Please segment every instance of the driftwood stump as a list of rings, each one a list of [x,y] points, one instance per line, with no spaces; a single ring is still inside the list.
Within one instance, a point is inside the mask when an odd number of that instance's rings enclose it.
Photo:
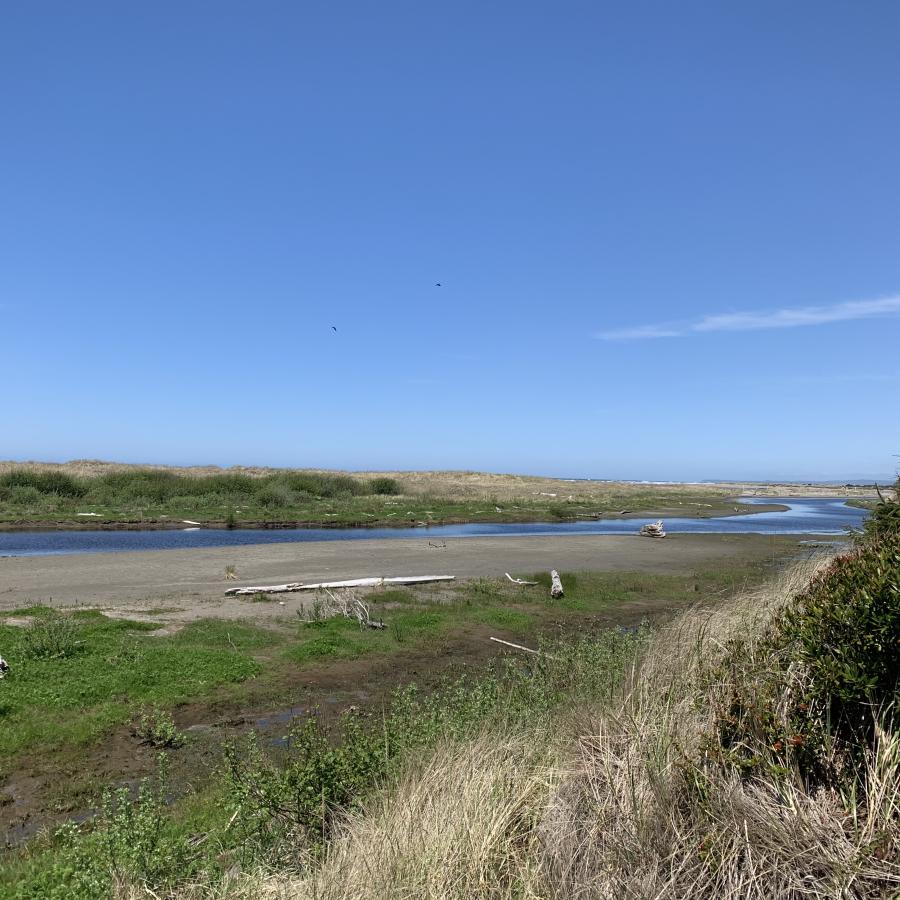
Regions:
[[[551,598],[557,599],[564,597],[564,592],[559,573],[555,570],[551,570],[550,574],[551,580]]]

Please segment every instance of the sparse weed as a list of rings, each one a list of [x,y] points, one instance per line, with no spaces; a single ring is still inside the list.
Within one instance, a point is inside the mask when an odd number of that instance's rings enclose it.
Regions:
[[[184,734],[178,731],[171,714],[157,707],[151,707],[140,712],[134,725],[133,730],[134,735],[144,742],[156,748],[163,748],[174,749],[183,745],[185,740]]]

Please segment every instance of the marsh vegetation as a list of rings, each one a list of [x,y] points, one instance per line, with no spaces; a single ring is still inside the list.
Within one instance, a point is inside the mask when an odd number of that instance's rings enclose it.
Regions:
[[[434,524],[479,521],[538,521],[663,509],[686,516],[734,512],[733,490],[717,487],[586,482],[468,473],[373,473],[355,474],[297,470],[205,471],[106,465],[81,470],[76,466],[38,466],[3,464],[0,468],[0,526],[66,522],[83,528],[101,525],[181,526],[184,519],[222,527],[294,525],[385,525]]]

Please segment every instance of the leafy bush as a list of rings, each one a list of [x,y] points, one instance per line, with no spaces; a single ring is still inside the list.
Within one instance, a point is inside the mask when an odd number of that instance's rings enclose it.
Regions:
[[[156,748],[178,748],[184,743],[185,737],[177,728],[171,714],[156,707],[141,711],[133,730],[134,735],[146,743]]]
[[[80,498],[86,495],[87,487],[83,480],[76,479],[64,473],[51,471],[43,472],[25,469],[17,469],[0,476],[0,487],[14,487],[31,488],[42,494],[52,494],[62,497]]]
[[[395,495],[400,493],[399,485],[396,479],[388,477],[377,477],[369,482],[368,486],[371,493],[375,495]]]
[[[20,506],[26,507],[37,505],[47,497],[33,486],[18,485],[0,489],[0,498]]]
[[[27,658],[36,659],[59,659],[71,656],[78,650],[82,643],[78,638],[80,630],[78,623],[69,617],[55,612],[49,612],[36,618],[23,632],[20,644],[21,653]]]
[[[255,499],[259,504],[268,508],[286,508],[295,504],[297,499],[295,493],[288,485],[281,483],[265,483],[256,494]]]
[[[881,537],[869,539],[849,554],[839,557],[776,617],[760,641],[752,646],[744,640],[732,644],[722,663],[711,671],[711,680],[723,685],[715,715],[715,735],[706,749],[752,776],[760,771],[796,770],[809,785],[844,783],[857,779],[860,760],[873,747],[877,721],[890,728],[897,721],[898,685],[900,681],[900,531],[883,531]]]
[[[887,534],[900,532],[900,478],[895,485],[895,494],[894,499],[887,499],[882,496],[879,503],[875,506],[870,515],[866,520],[864,527],[865,538],[874,539]]]
[[[331,498],[366,494],[366,486],[360,481],[349,476],[324,473],[288,473],[272,477],[286,485],[292,490],[305,495],[324,498]]]

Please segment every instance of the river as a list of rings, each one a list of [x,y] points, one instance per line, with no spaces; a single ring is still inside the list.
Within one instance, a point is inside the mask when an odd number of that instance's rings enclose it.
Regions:
[[[405,528],[317,528],[271,529],[109,530],[55,530],[0,532],[0,556],[30,556],[234,546],[295,542],[414,538],[436,540],[458,537],[542,535],[612,535],[635,534],[643,520],[613,518],[572,522],[482,523]],[[844,535],[848,528],[860,528],[868,512],[848,506],[842,498],[745,498],[741,502],[750,505],[780,504],[789,507],[783,511],[753,513],[724,517],[665,519],[665,526],[668,533],[790,534]]]

